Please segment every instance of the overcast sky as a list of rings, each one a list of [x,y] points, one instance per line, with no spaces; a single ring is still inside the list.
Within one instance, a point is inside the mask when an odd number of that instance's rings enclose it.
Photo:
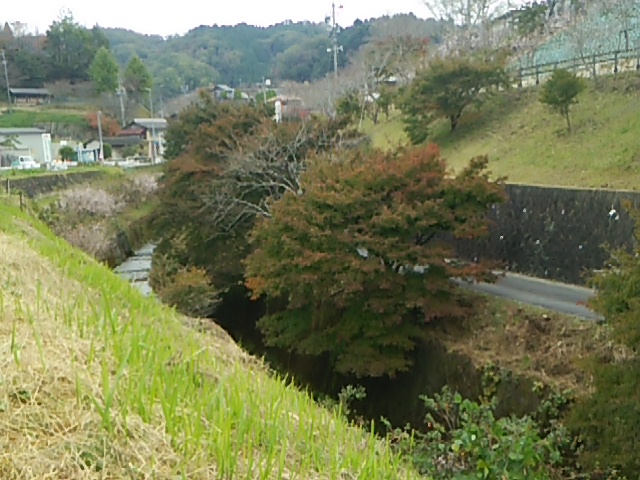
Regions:
[[[232,25],[244,22],[249,24],[267,26],[287,20],[322,22],[331,11],[331,0],[209,0],[147,1],[125,0],[95,1],[79,0],[3,0],[0,15],[0,21],[20,21],[29,25],[30,30],[38,29],[43,34],[51,22],[57,18],[63,9],[70,9],[78,23],[88,26],[96,24],[106,27],[121,27],[143,33],[164,35],[183,34],[199,25]],[[428,11],[422,0],[346,0],[336,2],[337,22],[344,26],[351,25],[356,18],[365,19],[390,14],[412,12],[420,18],[428,18]]]

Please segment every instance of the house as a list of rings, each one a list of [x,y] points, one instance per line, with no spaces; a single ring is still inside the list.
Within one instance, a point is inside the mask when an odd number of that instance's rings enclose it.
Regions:
[[[136,135],[132,134],[128,131],[129,134],[113,136],[103,136],[102,140],[104,145],[110,145],[112,148],[112,158],[115,159],[123,158],[128,155],[124,150],[126,147],[139,147],[148,143],[146,139],[146,135],[143,130],[142,135]],[[95,159],[99,158],[99,139],[94,137],[89,140],[84,148],[87,149],[91,149],[95,151]]]
[[[226,100],[241,100],[247,102],[251,101],[251,97],[246,93],[245,93],[223,84],[219,84],[208,89],[213,95],[215,99],[219,101]]]
[[[54,96],[47,89],[41,88],[10,88],[9,91],[12,103],[35,104],[50,103]]]
[[[15,157],[22,156],[29,156],[33,157],[35,161],[41,164],[47,164],[52,161],[53,153],[50,134],[39,128],[0,128],[0,148],[1,164],[3,167],[10,166]]]
[[[129,138],[128,143],[125,143],[121,146],[139,144],[145,142],[149,143],[149,157],[155,159],[164,155],[165,143],[165,136],[168,125],[167,119],[161,118],[136,118],[126,126],[119,132],[118,137],[122,138],[123,143],[125,138]],[[137,141],[132,139],[137,139],[140,143],[134,143]],[[114,147],[117,146],[112,143],[109,143]],[[103,138],[103,143],[107,143]]]
[[[299,120],[307,118],[310,114],[310,110],[304,107],[302,99],[296,96],[282,95],[278,95],[269,99],[266,101],[274,103],[276,114],[276,121],[287,119],[291,120],[292,119]]]

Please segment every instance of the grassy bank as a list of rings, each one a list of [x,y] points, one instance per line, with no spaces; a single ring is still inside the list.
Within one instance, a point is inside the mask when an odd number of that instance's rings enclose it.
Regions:
[[[50,123],[74,125],[86,126],[87,124],[85,111],[74,109],[50,107],[38,107],[40,108],[22,109],[13,109],[11,115],[7,112],[0,116],[0,128],[30,128],[36,126]]]
[[[573,134],[567,134],[564,120],[558,115],[551,112],[538,101],[539,88],[530,88],[500,93],[479,108],[470,110],[463,117],[457,131],[449,132],[445,121],[434,126],[430,140],[441,146],[447,159],[454,168],[459,168],[473,156],[487,154],[490,159],[490,169],[498,176],[507,176],[510,182],[521,183],[601,188],[638,189],[640,184],[640,149],[635,132],[640,129],[640,116],[635,102],[640,88],[640,77],[634,73],[600,78],[597,83],[590,82],[587,90],[580,95],[578,104],[572,107]],[[365,131],[371,135],[374,145],[387,147],[406,140],[398,113],[386,121],[383,116],[380,125],[365,124]]]
[[[0,275],[1,338],[5,339],[0,354],[0,454],[0,475],[3,479],[50,478],[211,478],[389,479],[418,477],[373,434],[350,426],[336,413],[318,407],[307,394],[290,387],[284,380],[272,376],[261,363],[243,353],[222,331],[208,323],[198,332],[198,322],[184,318],[152,299],[143,298],[135,289],[99,264],[52,235],[41,223],[32,220],[14,207],[0,203],[0,249],[4,260]]]

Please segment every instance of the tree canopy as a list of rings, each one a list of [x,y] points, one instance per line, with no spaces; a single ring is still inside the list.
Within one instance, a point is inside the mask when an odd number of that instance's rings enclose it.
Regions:
[[[54,21],[46,33],[46,39],[45,48],[51,60],[51,70],[49,74],[49,79],[87,80],[89,76],[89,66],[100,47],[108,47],[109,43],[101,29],[96,26],[90,30],[83,27],[74,20],[73,16],[69,13]]]
[[[407,369],[411,363],[409,352],[424,332],[424,325],[433,320],[454,317],[465,312],[451,277],[487,277],[489,272],[483,265],[457,266],[446,260],[454,255],[450,245],[442,241],[443,234],[472,238],[486,233],[485,214],[489,205],[503,199],[501,187],[489,181],[485,172],[486,158],[477,158],[457,177],[451,177],[437,147],[432,145],[391,153],[375,151],[369,154],[344,152],[331,160],[321,157],[312,163],[301,178],[301,192],[285,192],[281,199],[272,204],[269,217],[261,219],[252,233],[253,250],[246,261],[248,284],[255,298],[267,295],[273,308],[259,323],[268,344],[311,355],[330,354],[337,371],[373,376],[390,375]]]
[[[125,87],[130,94],[142,94],[148,89],[152,87],[153,82],[150,74],[147,68],[138,55],[132,56],[127,65],[124,72],[124,81]]]
[[[205,268],[210,276],[211,283],[219,288],[220,294],[243,279],[244,269],[241,262],[250,249],[247,238],[256,218],[269,215],[271,203],[286,191],[297,191],[301,174],[308,156],[337,147],[344,125],[343,121],[315,119],[304,123],[274,124],[263,105],[251,106],[229,102],[216,103],[208,94],[202,93],[199,102],[186,109],[177,121],[171,123],[167,135],[167,155],[169,160],[160,191],[161,205],[155,214],[154,227],[164,238],[158,247],[159,254],[171,255],[181,265]]]
[[[405,128],[409,137],[414,144],[425,141],[429,123],[434,119],[443,117],[449,120],[450,130],[455,130],[465,109],[476,102],[482,93],[497,87],[509,87],[508,76],[501,61],[472,57],[450,57],[432,61],[427,68],[420,72],[405,93],[401,106],[404,116]]]
[[[119,67],[114,57],[108,49],[103,46],[97,52],[91,64],[89,71],[90,77],[93,82],[97,93],[102,93],[107,92],[114,93],[118,87]]]

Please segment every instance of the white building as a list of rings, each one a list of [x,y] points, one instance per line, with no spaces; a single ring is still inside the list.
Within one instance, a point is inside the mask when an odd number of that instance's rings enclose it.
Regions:
[[[41,164],[47,164],[52,161],[53,153],[50,134],[39,128],[0,128],[0,158],[3,166],[10,166],[14,157],[21,156],[31,156],[37,162]]]

